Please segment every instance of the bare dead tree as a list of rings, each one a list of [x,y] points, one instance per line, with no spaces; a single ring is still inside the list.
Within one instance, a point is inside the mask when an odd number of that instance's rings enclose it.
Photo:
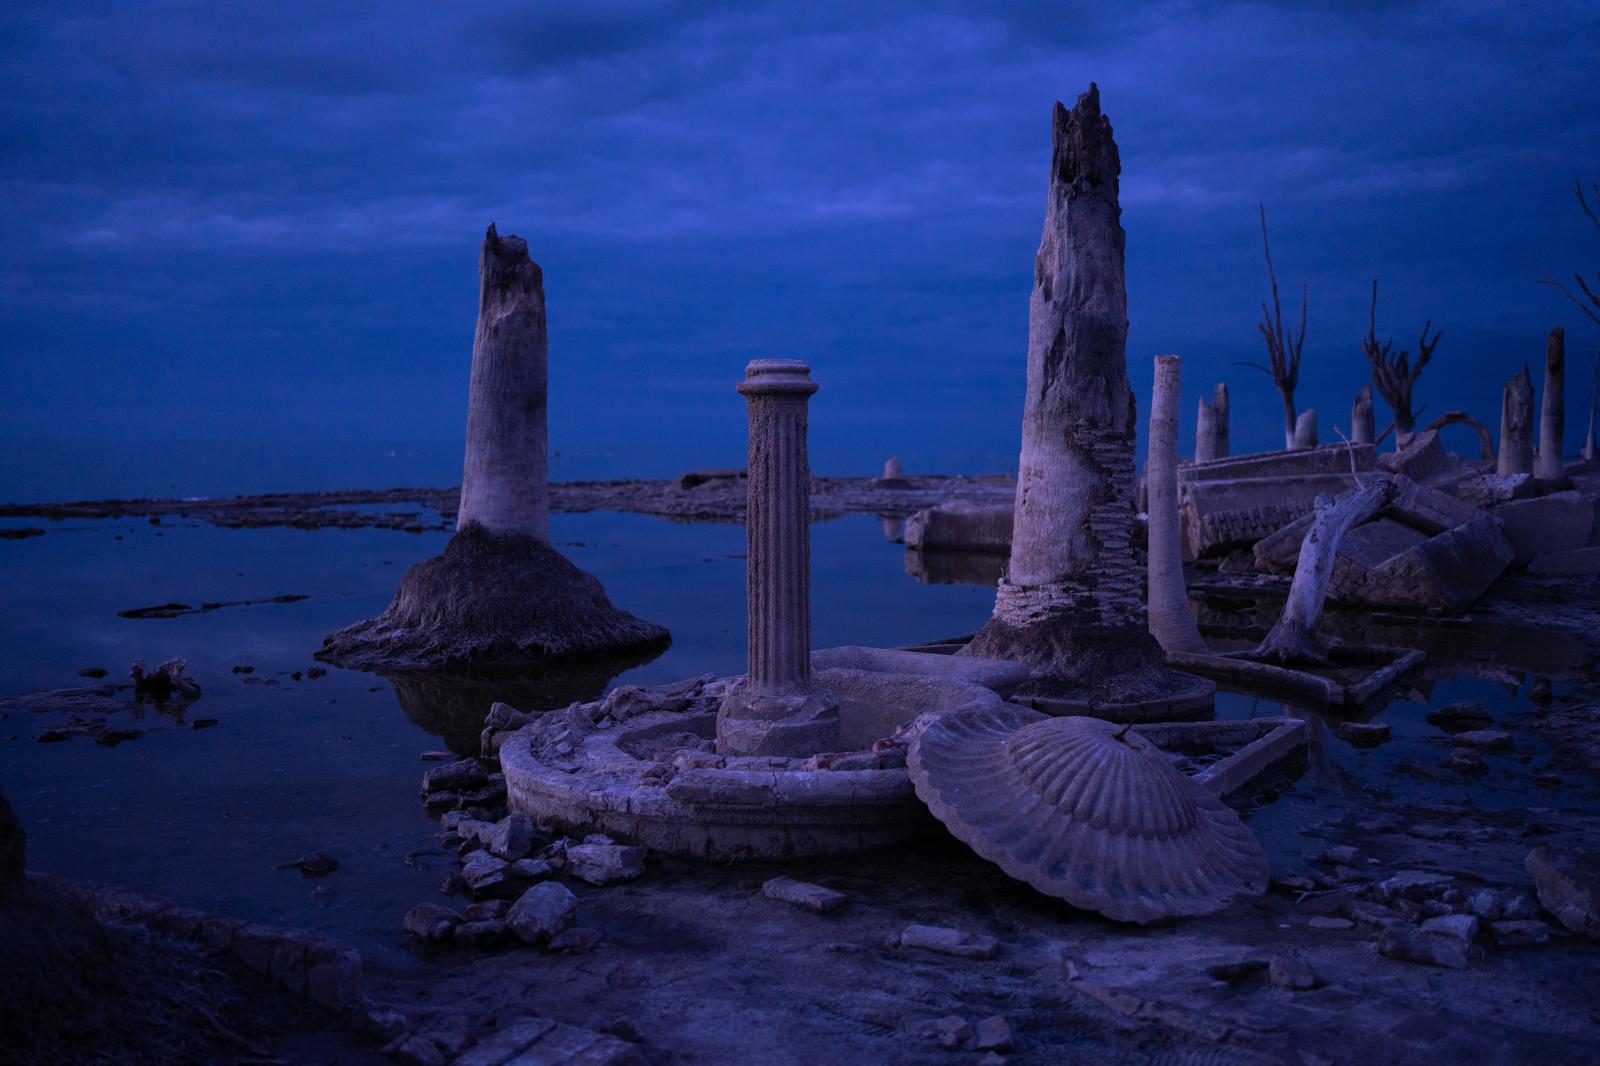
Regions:
[[[1556,288],[1595,323],[1600,324],[1600,273],[1597,273],[1594,288],[1589,287],[1581,273],[1574,272],[1572,279],[1587,302],[1581,299],[1563,282],[1547,275],[1540,278],[1539,282]],[[1600,231],[1600,216],[1588,202],[1581,181],[1574,180],[1572,191],[1579,204],[1580,208],[1596,229]],[[1600,182],[1591,181],[1590,189],[1596,200],[1596,206],[1600,206]]]
[[[1263,318],[1258,327],[1265,340],[1269,358],[1269,366],[1241,360],[1238,364],[1258,369],[1269,375],[1282,398],[1284,409],[1285,448],[1295,447],[1296,414],[1294,392],[1297,385],[1307,321],[1307,286],[1302,283],[1302,310],[1298,333],[1291,336],[1284,326],[1278,286],[1270,251],[1264,205],[1259,205],[1264,250],[1271,288],[1271,307],[1264,301],[1262,305]]]
[[[1392,410],[1397,447],[1403,448],[1412,437],[1417,413],[1412,406],[1414,384],[1429,361],[1443,332],[1437,330],[1430,341],[1431,320],[1425,324],[1420,336],[1416,361],[1411,364],[1408,349],[1395,354],[1392,338],[1379,343],[1374,332],[1378,283],[1376,277],[1373,282],[1368,336],[1362,342],[1362,349],[1372,368],[1372,382]]]

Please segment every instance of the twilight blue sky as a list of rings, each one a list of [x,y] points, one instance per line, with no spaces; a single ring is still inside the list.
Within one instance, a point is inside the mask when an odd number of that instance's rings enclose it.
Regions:
[[[545,273],[551,323],[552,444],[558,477],[656,475],[741,461],[745,425],[733,384],[751,356],[806,357],[823,387],[813,405],[813,466],[821,472],[871,472],[893,451],[913,470],[998,470],[1015,464],[1031,274],[1049,155],[1050,105],[1098,81],[1122,151],[1130,300],[1129,366],[1145,413],[1153,354],[1184,355],[1186,451],[1196,397],[1218,379],[1233,387],[1235,451],[1276,445],[1281,421],[1266,378],[1230,361],[1262,357],[1255,326],[1266,289],[1255,204],[1267,203],[1281,283],[1310,283],[1310,325],[1299,402],[1319,408],[1325,437],[1368,374],[1360,349],[1371,277],[1381,275],[1380,330],[1409,348],[1429,317],[1445,336],[1418,389],[1429,415],[1463,406],[1495,426],[1500,381],[1540,355],[1550,326],[1569,327],[1569,404],[1578,405],[1600,334],[1537,275],[1600,268],[1600,241],[1566,190],[1575,176],[1600,177],[1600,3],[1018,3],[774,3],[110,2],[8,0],[0,27],[0,437],[77,438],[79,452],[126,455],[142,441],[438,443],[432,465],[394,470],[393,482],[452,481],[463,423],[479,242],[486,223],[525,237]]]

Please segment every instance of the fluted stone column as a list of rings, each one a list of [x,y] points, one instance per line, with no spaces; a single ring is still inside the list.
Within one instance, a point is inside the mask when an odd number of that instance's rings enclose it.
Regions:
[[[1548,335],[1543,394],[1541,401],[1540,436],[1534,471],[1536,479],[1553,481],[1561,479],[1565,474],[1564,447],[1564,330],[1558,326]]]
[[[547,322],[541,268],[528,257],[526,241],[516,236],[501,238],[491,223],[480,253],[480,308],[473,345],[465,458],[457,530],[475,523],[494,533],[527,535],[548,543],[549,529],[547,470]]]
[[[828,693],[812,689],[810,667],[809,554],[809,470],[807,448],[807,406],[817,388],[804,361],[768,359],[751,361],[737,390],[747,398],[749,421],[747,531],[748,678],[724,699],[718,715],[717,751],[726,755],[807,755],[836,750],[839,742],[838,706]]]
[[[1497,473],[1502,476],[1533,473],[1533,390],[1528,369],[1525,364],[1521,371],[1506,382],[1503,388],[1501,428],[1497,467]]]
[[[1351,418],[1352,427],[1351,442],[1357,444],[1375,443],[1375,424],[1373,408],[1373,395],[1372,388],[1369,384],[1363,386],[1358,392],[1352,405]]]
[[[1196,435],[1195,462],[1206,462],[1229,457],[1229,396],[1226,384],[1219,383],[1214,386],[1213,398],[1209,403],[1203,396],[1199,402]]]

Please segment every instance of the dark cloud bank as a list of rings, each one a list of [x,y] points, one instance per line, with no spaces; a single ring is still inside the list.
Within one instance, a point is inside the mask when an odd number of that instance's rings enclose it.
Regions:
[[[461,433],[475,297],[475,247],[487,222],[525,236],[546,273],[551,318],[553,443],[566,476],[656,474],[739,461],[745,428],[732,383],[751,356],[803,356],[824,386],[812,410],[815,466],[864,473],[897,451],[910,469],[991,470],[1015,463],[1032,258],[1042,214],[1051,104],[1098,82],[1122,148],[1130,288],[1130,361],[1143,405],[1154,353],[1182,353],[1189,396],[1224,378],[1234,387],[1235,448],[1273,446],[1281,425],[1266,379],[1231,362],[1261,357],[1255,325],[1266,286],[1254,205],[1267,203],[1281,282],[1310,284],[1310,327],[1301,392],[1329,430],[1367,375],[1359,348],[1372,276],[1381,276],[1380,331],[1409,346],[1430,317],[1445,335],[1419,390],[1430,414],[1463,407],[1494,424],[1500,383],[1525,359],[1537,362],[1550,326],[1569,327],[1569,404],[1578,404],[1600,333],[1537,276],[1597,267],[1600,248],[1566,189],[1576,175],[1600,176],[1600,7],[1568,3],[1031,4],[919,3],[801,5],[744,3],[515,5],[464,3],[13,3],[0,14],[0,383],[7,436],[455,442]]]

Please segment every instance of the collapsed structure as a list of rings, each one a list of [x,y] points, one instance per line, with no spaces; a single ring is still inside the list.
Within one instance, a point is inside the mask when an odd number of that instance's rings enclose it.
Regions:
[[[520,237],[500,237],[491,223],[480,251],[480,304],[473,349],[466,449],[457,530],[442,554],[412,566],[404,576],[386,612],[328,635],[317,657],[348,667],[397,671],[421,669],[535,669],[592,658],[649,656],[670,643],[668,631],[614,607],[597,579],[576,567],[550,545],[547,476],[547,323],[541,271]]]

